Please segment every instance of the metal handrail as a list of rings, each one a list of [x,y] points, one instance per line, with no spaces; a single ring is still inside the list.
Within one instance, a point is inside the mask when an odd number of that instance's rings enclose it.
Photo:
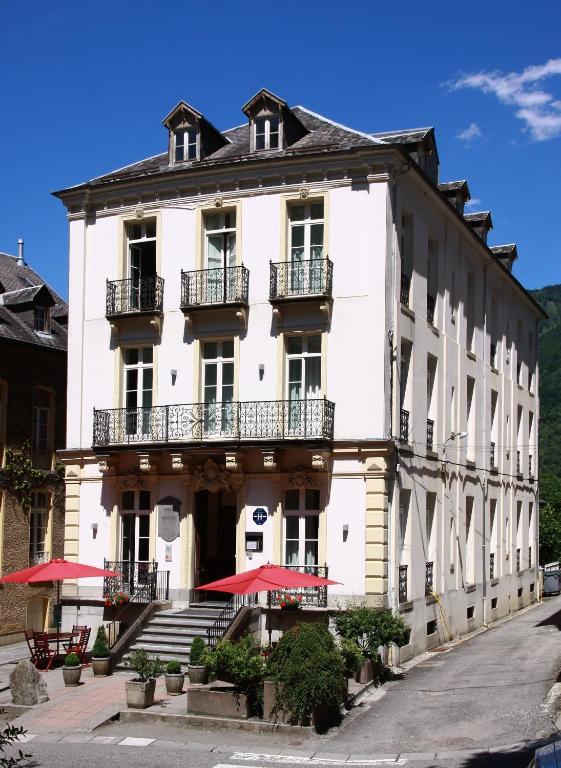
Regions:
[[[257,603],[257,593],[242,595],[234,595],[222,610],[212,626],[207,629],[208,646],[212,648],[224,635],[234,620],[241,609],[245,606],[251,605]]]
[[[182,404],[141,408],[125,408],[101,410],[94,409],[93,447],[101,447],[115,445],[153,443],[201,442],[209,439],[222,440],[240,440],[333,439],[335,405],[330,400],[319,399],[238,402]]]

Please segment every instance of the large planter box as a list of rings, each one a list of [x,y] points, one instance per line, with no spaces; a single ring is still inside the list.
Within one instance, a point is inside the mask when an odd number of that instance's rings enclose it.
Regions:
[[[264,697],[263,704],[263,719],[267,721],[282,724],[289,724],[289,715],[282,710],[275,712],[276,700],[275,683],[272,681],[264,681],[264,686],[263,693]]]
[[[128,708],[137,709],[144,709],[153,705],[155,692],[156,680],[152,679],[145,682],[137,680],[129,680],[125,682],[125,686],[127,703]]]
[[[251,714],[247,698],[244,694],[236,694],[232,688],[214,688],[206,686],[190,687],[187,692],[187,710],[188,714],[211,716],[245,720],[249,718]]]

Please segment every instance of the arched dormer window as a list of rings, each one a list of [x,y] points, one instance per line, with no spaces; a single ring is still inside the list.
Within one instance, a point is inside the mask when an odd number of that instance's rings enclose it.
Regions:
[[[169,132],[169,165],[176,163],[196,162],[209,156],[226,144],[227,140],[202,114],[182,100],[166,117],[162,122]]]
[[[308,132],[285,101],[266,89],[262,89],[241,108],[249,119],[250,141],[250,150],[253,152],[281,150],[293,144]]]

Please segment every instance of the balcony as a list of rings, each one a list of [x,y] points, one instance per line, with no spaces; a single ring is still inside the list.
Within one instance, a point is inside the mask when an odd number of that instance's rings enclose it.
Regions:
[[[517,547],[516,554],[516,568],[517,572],[521,572],[521,549]]]
[[[234,266],[232,267],[181,272],[181,309],[185,311],[233,306],[247,306],[248,300],[249,270],[243,266]]]
[[[432,451],[434,443],[434,420],[427,419],[427,430],[426,443],[426,447],[428,451]]]
[[[332,286],[333,264],[328,258],[323,258],[294,262],[270,263],[270,288],[269,299],[272,304],[296,300],[332,299]]]
[[[427,293],[427,320],[431,325],[434,324],[435,308],[436,302],[436,298]],[[409,289],[406,294],[409,295]]]
[[[490,468],[492,469],[496,469],[496,450],[495,452],[496,447],[495,442],[490,442]]]
[[[531,545],[528,549],[528,568],[532,568],[532,548]]]
[[[135,316],[150,315],[161,315],[163,307],[163,301],[164,279],[157,276],[145,276],[147,277],[134,278],[112,281],[107,280],[106,305],[106,318],[113,319]]]
[[[402,408],[400,411],[400,417],[399,440],[402,443],[407,443],[409,439],[409,411]]]
[[[427,597],[431,596],[434,591],[434,565],[432,561],[426,562],[425,575],[425,596]]]
[[[521,464],[521,451],[517,449],[516,454],[516,473],[518,477],[522,477]]]
[[[401,275],[400,297],[400,301],[403,306],[409,307],[411,277],[403,272]]]
[[[300,604],[304,607],[312,606],[325,608],[327,605],[327,586],[323,587],[302,587],[276,591],[271,591],[271,601],[272,605],[279,605],[284,594],[299,598]],[[328,578],[328,566],[310,565],[285,565],[284,567],[291,570],[324,578]]]
[[[492,581],[495,577],[495,553],[491,552],[489,556],[489,576]]]
[[[93,448],[106,448],[112,446],[197,443],[205,441],[250,441],[333,440],[335,404],[323,398],[302,400],[233,402],[213,404],[206,403],[184,404],[127,409],[94,410]]]

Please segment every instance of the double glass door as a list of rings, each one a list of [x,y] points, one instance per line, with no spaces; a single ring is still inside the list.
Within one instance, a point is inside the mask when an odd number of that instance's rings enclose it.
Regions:
[[[152,309],[155,304],[156,249],[156,221],[149,221],[144,223],[137,223],[129,224],[127,230],[128,238],[129,266],[128,300],[130,309],[143,310]]]
[[[287,282],[288,295],[319,294],[325,292],[324,243],[324,206],[322,201],[305,205],[296,205],[291,207],[289,211],[289,245],[290,249]]]
[[[225,340],[221,341],[205,342],[203,348],[203,365],[202,376],[204,408],[204,437],[234,436],[237,425],[236,413],[234,401],[234,378],[235,374],[234,351],[234,340]]]
[[[207,215],[205,221],[205,232],[206,236],[205,259],[206,279],[202,287],[203,294],[201,303],[224,303],[235,299],[236,279],[236,270],[231,268],[236,267],[236,216],[234,211],[229,213],[213,214]]]
[[[150,491],[141,490],[139,491],[123,491],[121,502],[121,567],[123,582],[123,588],[131,594],[141,585],[148,581],[150,569],[150,540],[151,496]]]
[[[153,395],[153,347],[141,347],[139,348],[128,348],[124,350],[125,360],[124,372],[125,428],[126,435],[130,438],[141,439],[150,439],[151,434]]]
[[[286,338],[288,404],[288,435],[304,437],[308,434],[317,433],[318,426],[317,421],[320,417],[321,411],[316,401],[322,397],[321,364],[321,334],[313,335],[290,336]]]

